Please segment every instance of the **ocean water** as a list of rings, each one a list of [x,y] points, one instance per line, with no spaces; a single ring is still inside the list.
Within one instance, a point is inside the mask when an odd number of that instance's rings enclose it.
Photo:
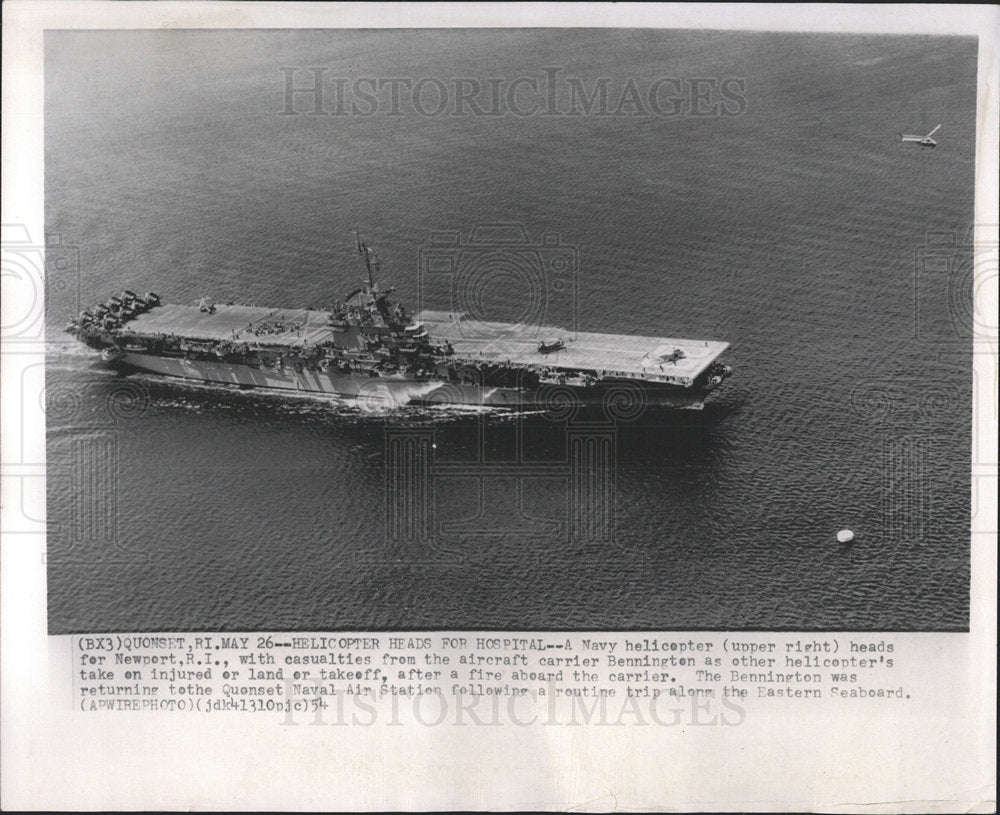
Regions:
[[[50,632],[129,630],[624,629],[962,630],[968,626],[971,415],[971,253],[964,242],[973,218],[976,42],[972,39],[664,31],[541,30],[391,31],[77,31],[46,34],[46,232],[72,262],[47,268],[48,607]],[[296,307],[327,303],[358,284],[353,227],[380,253],[383,276],[411,306],[472,309],[494,319],[528,319],[608,332],[725,340],[734,375],[699,415],[652,411],[609,425],[605,416],[439,409],[378,410],[365,405],[111,374],[59,332],[67,317],[125,287],[182,303],[211,298]],[[569,110],[571,79],[590,92],[605,77],[613,108],[630,79],[642,95],[659,78],[737,80],[738,115],[471,115],[390,113],[385,92],[374,115],[310,115],[310,99],[297,96],[298,115],[284,115],[287,68],[299,88],[321,67],[328,79],[401,78],[510,83],[558,67],[557,104]],[[571,285],[532,284],[515,269],[432,275],[422,264],[434,234],[518,222],[542,255],[556,245],[572,254]],[[391,439],[401,432],[432,435],[430,540],[392,538]],[[592,426],[614,439],[609,532],[595,542],[576,529],[567,439]],[[941,122],[935,151],[899,143],[896,131],[926,133]],[[839,546],[834,533],[847,526],[858,541]]]

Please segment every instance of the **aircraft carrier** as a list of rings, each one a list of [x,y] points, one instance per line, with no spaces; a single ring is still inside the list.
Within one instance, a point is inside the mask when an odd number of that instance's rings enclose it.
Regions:
[[[357,244],[367,272],[363,285],[327,310],[263,307],[202,301],[197,305],[163,304],[155,293],[140,295],[128,290],[79,315],[65,330],[101,354],[106,363],[123,369],[250,388],[281,389],[377,402],[391,407],[409,404],[451,404],[512,407],[575,403],[608,405],[624,397],[641,404],[697,410],[732,371],[717,359],[729,346],[726,342],[577,332],[520,323],[482,322],[457,312],[425,311],[411,316],[401,304],[389,301],[393,288],[381,288],[375,277],[379,270],[377,256],[359,237]]]

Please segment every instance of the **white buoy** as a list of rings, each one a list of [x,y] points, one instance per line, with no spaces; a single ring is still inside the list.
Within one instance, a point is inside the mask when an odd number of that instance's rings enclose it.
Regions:
[[[855,535],[853,531],[849,529],[841,529],[837,534],[837,540],[841,543],[848,543],[854,540]]]

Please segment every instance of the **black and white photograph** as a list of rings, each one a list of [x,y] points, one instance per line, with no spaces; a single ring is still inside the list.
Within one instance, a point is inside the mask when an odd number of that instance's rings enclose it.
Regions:
[[[892,5],[103,2],[4,5],[0,623],[0,807],[28,811],[689,811],[894,813],[995,811],[998,161],[996,8]]]
[[[115,630],[695,629],[960,631],[968,628],[973,312],[976,38],[722,31],[553,29],[405,30],[47,31],[45,39],[45,197],[47,260],[48,613],[50,633]]]

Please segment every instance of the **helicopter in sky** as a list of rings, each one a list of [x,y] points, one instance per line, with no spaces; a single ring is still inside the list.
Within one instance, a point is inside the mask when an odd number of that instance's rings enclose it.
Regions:
[[[899,134],[902,141],[905,142],[913,142],[917,143],[922,147],[927,147],[934,148],[938,143],[931,137],[943,126],[939,124],[925,136]]]

